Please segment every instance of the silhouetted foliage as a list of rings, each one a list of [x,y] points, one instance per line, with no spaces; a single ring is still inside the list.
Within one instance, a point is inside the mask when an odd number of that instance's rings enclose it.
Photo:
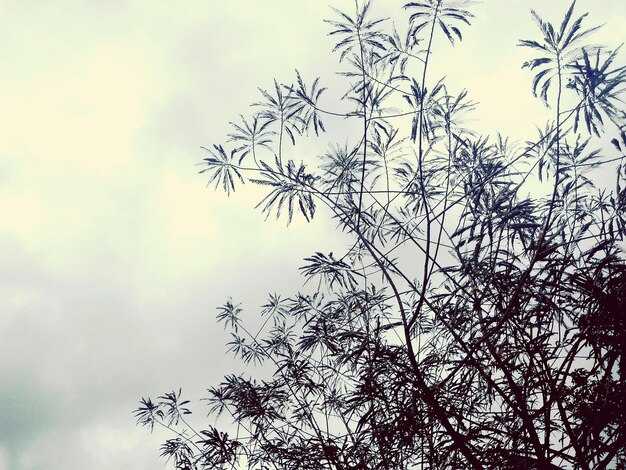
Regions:
[[[484,137],[465,127],[464,117],[476,107],[465,90],[455,91],[427,75],[433,42],[443,39],[458,45],[473,19],[470,2],[459,0],[426,0],[406,3],[408,31],[401,36],[388,20],[375,17],[368,1],[351,14],[338,11],[329,23],[348,88],[341,101],[352,109],[339,113],[320,101],[324,90],[316,78],[309,88],[297,72],[294,83],[274,81],[271,91],[261,90],[261,101],[254,103],[255,114],[233,125],[232,149],[213,144],[202,164],[210,182],[230,193],[238,180],[262,186],[268,193],[257,205],[267,215],[313,218],[318,205],[326,206],[354,244],[340,256],[318,252],[305,259],[301,272],[313,290],[286,297],[271,294],[260,312],[265,319],[260,331],[250,332],[240,317],[243,308],[230,298],[219,309],[218,320],[233,333],[228,350],[246,363],[262,365],[265,381],[244,375],[227,375],[221,384],[208,389],[209,415],[222,418],[233,436],[212,426],[196,432],[185,420],[188,403],[177,393],[167,393],[154,402],[144,398],[135,413],[140,425],[169,427],[175,435],[160,448],[177,469],[238,468],[242,455],[253,469],[477,469],[626,468],[626,363],[626,266],[622,247],[626,228],[626,118],[622,98],[626,82],[626,67],[616,67],[617,50],[587,44],[596,27],[586,25],[587,15],[576,16],[574,1],[557,28],[533,10],[540,38],[519,41],[533,55],[522,65],[532,72],[531,89],[554,113],[535,138],[516,145],[503,136]],[[361,133],[350,137],[345,145],[330,145],[319,165],[299,163],[284,157],[304,134],[316,139],[337,119],[361,122]],[[614,183],[597,182],[598,174],[613,175]]]

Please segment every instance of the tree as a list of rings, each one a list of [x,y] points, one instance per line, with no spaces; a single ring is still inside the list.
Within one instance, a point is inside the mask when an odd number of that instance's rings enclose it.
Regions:
[[[268,216],[312,219],[321,204],[354,243],[342,256],[318,252],[305,259],[301,272],[317,289],[285,297],[271,294],[260,312],[265,319],[260,331],[250,331],[241,320],[241,307],[230,298],[218,310],[218,320],[233,332],[229,350],[247,364],[262,364],[266,380],[233,374],[208,390],[209,413],[237,424],[235,437],[212,426],[196,432],[185,420],[189,402],[173,391],[154,401],[144,398],[135,412],[139,425],[168,427],[176,434],[160,448],[178,469],[235,468],[243,455],[251,468],[280,469],[608,468],[626,468],[625,351],[626,276],[623,243],[626,227],[626,115],[621,97],[626,87],[626,68],[615,65],[618,51],[588,44],[597,27],[588,27],[586,15],[577,16],[574,2],[555,26],[532,11],[539,37],[518,42],[529,51],[532,92],[554,113],[535,138],[516,145],[503,136],[483,137],[465,126],[464,119],[475,107],[466,90],[456,91],[428,74],[434,41],[460,42],[473,17],[469,1],[421,0],[404,4],[409,23],[405,35],[373,15],[368,1],[349,14],[339,11],[328,22],[349,87],[340,104],[351,109],[340,113],[325,102],[318,78],[309,84],[297,72],[293,83],[275,81],[271,90],[264,90],[252,116],[234,124],[227,144],[207,147],[201,173],[228,194],[247,181],[268,190],[257,206]],[[286,159],[284,148],[306,137],[319,141],[329,125],[346,118],[361,123],[361,132],[344,145],[330,146],[319,165]],[[614,188],[594,181],[601,169],[615,168]]]

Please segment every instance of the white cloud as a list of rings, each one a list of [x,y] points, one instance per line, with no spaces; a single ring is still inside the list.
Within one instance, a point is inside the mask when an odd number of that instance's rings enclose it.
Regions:
[[[296,273],[301,257],[337,243],[331,223],[298,221],[287,230],[283,221],[263,223],[261,212],[252,210],[261,194],[248,186],[229,198],[204,188],[205,180],[193,165],[204,156],[199,146],[223,142],[229,123],[259,96],[256,86],[271,87],[273,77],[288,80],[297,66],[306,76],[321,75],[327,84],[337,84],[326,25],[321,20],[331,12],[316,0],[294,2],[253,0],[189,2],[173,7],[171,2],[119,1],[85,3],[71,0],[56,2],[0,0],[0,43],[0,70],[0,266],[0,386],[10,387],[22,376],[38,400],[59,407],[44,429],[31,428],[32,441],[28,452],[7,437],[0,442],[0,469],[8,468],[10,457],[21,451],[20,464],[8,470],[73,468],[142,470],[162,465],[156,449],[160,440],[134,428],[130,412],[142,394],[156,394],[181,385],[196,396],[231,366],[222,358],[224,333],[214,322],[214,306],[230,295],[240,296],[251,315],[267,291],[289,292],[301,285]],[[481,102],[476,118],[488,130],[502,128],[522,139],[536,117],[543,117],[541,104],[530,100],[528,73],[518,70],[523,55],[513,42],[533,29],[528,5],[556,14],[569,2],[517,1],[484,3],[477,12],[476,27],[456,50],[438,44],[442,52],[432,76],[448,73],[458,88],[468,86],[472,98]],[[609,21],[601,37],[606,43],[621,41],[626,20],[618,1],[578,2],[594,9],[599,22]],[[289,152],[294,159],[311,159],[326,149],[310,142]],[[343,141],[351,126],[341,121],[332,139]],[[404,2],[374,2],[384,15]],[[510,96],[509,85],[524,91]],[[339,6],[351,8],[351,0],[343,0]]]

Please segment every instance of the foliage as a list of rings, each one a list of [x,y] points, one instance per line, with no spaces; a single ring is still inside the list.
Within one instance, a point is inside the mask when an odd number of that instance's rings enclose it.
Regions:
[[[238,181],[259,185],[268,191],[257,207],[290,221],[298,212],[310,221],[319,205],[326,206],[354,244],[341,256],[317,252],[305,259],[301,272],[314,288],[285,298],[272,294],[260,311],[265,320],[259,332],[249,332],[241,318],[242,308],[230,299],[219,309],[218,320],[233,332],[230,351],[247,364],[263,364],[265,381],[244,375],[230,375],[208,391],[209,414],[237,423],[234,437],[212,426],[197,432],[185,421],[187,402],[172,392],[154,402],[145,398],[135,413],[141,426],[165,425],[176,434],[160,448],[178,469],[237,468],[243,455],[252,469],[281,469],[608,468],[625,468],[626,326],[626,267],[622,245],[626,229],[626,119],[622,99],[626,78],[626,68],[615,66],[617,52],[585,43],[597,28],[585,26],[586,15],[576,16],[574,1],[557,28],[532,11],[541,38],[518,43],[536,54],[522,65],[533,73],[531,89],[555,114],[534,139],[512,145],[507,138],[481,136],[464,126],[464,116],[475,108],[466,91],[451,91],[444,80],[431,80],[427,73],[434,40],[460,42],[473,17],[469,1],[425,0],[405,4],[409,28],[403,37],[386,20],[373,17],[370,2],[328,21],[349,87],[341,102],[353,106],[347,113],[335,112],[319,103],[324,90],[315,79],[309,88],[298,72],[293,83],[274,82],[271,93],[262,88],[256,114],[233,125],[232,150],[214,144],[203,164],[211,182],[230,193]],[[284,149],[309,133],[316,141],[333,120],[353,119],[363,126],[345,145],[330,145],[318,166],[285,160]],[[615,188],[597,181],[597,174],[614,170]],[[563,111],[565,96],[576,105]],[[610,139],[615,149],[601,146]]]

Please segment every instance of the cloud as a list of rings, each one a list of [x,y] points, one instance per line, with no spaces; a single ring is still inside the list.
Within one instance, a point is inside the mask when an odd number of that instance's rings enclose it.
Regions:
[[[18,460],[20,451],[30,446],[32,442],[52,427],[58,418],[51,396],[40,385],[27,376],[6,374],[6,370],[0,385],[0,446],[3,455],[4,465],[9,468],[15,468]]]
[[[254,320],[267,291],[289,294],[302,285],[296,270],[304,256],[344,243],[323,215],[312,225],[299,219],[287,230],[283,221],[263,223],[263,215],[252,209],[262,195],[248,184],[229,198],[206,188],[194,165],[204,156],[199,146],[225,142],[229,121],[252,111],[248,105],[260,97],[256,86],[270,87],[274,77],[288,82],[298,67],[306,78],[321,75],[330,96],[341,96],[345,82],[334,75],[336,58],[328,53],[332,40],[322,19],[333,14],[316,0],[282,1],[186,2],[175,7],[169,2],[114,1],[85,3],[71,0],[56,2],[0,0],[0,41],[11,46],[0,49],[0,211],[0,404],[0,469],[130,468],[138,470],[158,467],[162,462],[156,454],[160,438],[135,429],[130,413],[141,396],[158,394],[182,385],[194,399],[234,366],[224,356],[225,332],[214,322],[215,306],[231,295],[244,303],[246,319]],[[528,105],[529,91],[512,97],[499,84],[513,80],[517,88],[530,85],[513,42],[532,27],[527,5],[547,8],[544,1],[486,3],[465,43],[454,50],[442,45],[439,73],[454,67],[460,76],[457,88],[469,87],[472,98],[482,102],[477,119],[491,130],[501,125],[522,137],[541,105]],[[303,140],[303,146],[288,149],[288,157],[313,161],[326,150],[326,141],[346,141],[353,124],[337,119],[334,130],[322,140]],[[621,40],[624,13],[613,3],[601,2],[610,21],[604,33],[607,42]],[[514,28],[507,28],[501,17],[523,15]],[[504,113],[506,101],[525,116]],[[392,3],[374,3],[384,17]],[[507,39],[495,44],[491,33],[506,34]],[[332,4],[351,9],[352,0]]]

